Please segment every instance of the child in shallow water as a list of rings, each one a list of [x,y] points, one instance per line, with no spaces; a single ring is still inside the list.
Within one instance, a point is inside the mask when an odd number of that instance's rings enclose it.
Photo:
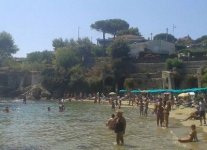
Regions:
[[[183,143],[186,142],[193,142],[193,141],[197,142],[198,141],[196,127],[193,123],[193,125],[191,125],[191,131],[189,135],[188,136],[183,138],[179,138],[178,141]]]

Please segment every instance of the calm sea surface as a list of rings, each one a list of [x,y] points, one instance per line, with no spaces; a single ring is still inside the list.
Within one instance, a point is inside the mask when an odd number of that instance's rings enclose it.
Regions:
[[[177,142],[177,138],[188,133],[188,128],[181,126],[178,121],[170,119],[170,128],[168,129],[156,128],[155,115],[151,114],[147,117],[139,117],[138,112],[138,108],[123,108],[125,117],[127,122],[127,127],[125,137],[125,146],[119,146],[115,145],[115,135],[112,131],[108,130],[105,124],[107,120],[113,112],[109,106],[83,102],[69,102],[65,104],[66,110],[63,112],[58,112],[58,104],[54,102],[44,101],[40,101],[36,102],[32,101],[28,101],[26,105],[22,103],[22,101],[15,100],[9,101],[0,101],[0,150],[177,150],[184,150],[188,149],[203,150],[207,148],[207,136],[198,129],[198,136],[201,141],[185,144],[181,144]],[[2,111],[6,106],[9,106],[12,112],[6,113]],[[51,107],[51,111],[47,112],[47,107]]]

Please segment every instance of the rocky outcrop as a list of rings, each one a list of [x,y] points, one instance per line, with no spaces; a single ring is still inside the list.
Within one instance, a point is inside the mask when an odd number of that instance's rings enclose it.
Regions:
[[[40,100],[45,99],[50,99],[51,97],[51,93],[40,85],[41,84],[36,84],[38,85],[34,85],[30,87],[28,87],[26,88],[26,92],[21,95],[23,95],[27,98],[25,99],[32,99],[37,100],[42,99]]]

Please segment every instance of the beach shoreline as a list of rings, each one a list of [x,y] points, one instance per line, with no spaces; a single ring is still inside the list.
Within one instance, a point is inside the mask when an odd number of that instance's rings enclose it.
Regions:
[[[195,124],[197,127],[202,129],[203,131],[203,132],[207,133],[207,125],[204,125],[204,123],[201,127],[200,124],[200,120],[198,120],[190,119],[185,121],[183,120],[190,116],[190,114],[196,110],[195,108],[181,106],[179,107],[173,108],[170,113],[170,118],[173,118],[177,120],[184,126],[189,127],[193,124]],[[124,100],[123,102],[122,100],[122,106],[120,107],[137,107],[137,105],[136,104],[132,105],[129,105],[129,101],[128,100]],[[72,101],[78,101],[94,103],[94,100],[92,99],[86,99],[78,100],[72,99]],[[153,110],[154,108],[154,103],[150,103],[149,105],[149,109]],[[106,101],[102,101],[101,104],[106,104],[110,105],[108,101],[104,100]],[[97,102],[96,102],[97,104],[99,103]],[[67,99],[66,101],[68,101]]]
[[[196,110],[195,108],[181,106],[179,107],[173,108],[170,113],[170,118],[173,118],[177,120],[184,126],[189,127],[193,124],[195,124],[197,127],[202,129],[203,131],[203,132],[207,133],[207,125],[204,125],[204,123],[201,127],[200,124],[200,120],[189,119],[185,121],[183,120],[190,116],[190,114]],[[123,101],[122,102],[122,107],[133,107],[137,107],[135,103],[133,106],[131,105],[129,105],[129,103],[127,100]],[[150,109],[154,109],[154,103],[150,103],[149,106]],[[93,100],[92,100],[84,100],[82,101],[93,102]]]
[[[197,125],[195,126],[202,129],[203,131],[203,132],[207,133],[207,125],[204,125],[204,123],[201,127],[200,124],[200,120],[198,120],[190,119],[185,121],[183,120],[190,116],[190,113],[194,112],[196,109],[194,108],[184,107],[181,107],[173,109],[170,113],[170,118],[173,118],[179,120],[182,125],[188,127],[189,127],[193,124]]]

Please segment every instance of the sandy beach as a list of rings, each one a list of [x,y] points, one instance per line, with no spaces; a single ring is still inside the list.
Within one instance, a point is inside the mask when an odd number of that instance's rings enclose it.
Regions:
[[[170,118],[173,118],[179,120],[182,125],[188,127],[189,127],[193,124],[195,124],[198,128],[202,128],[203,131],[207,133],[207,125],[204,125],[204,123],[201,127],[200,124],[200,120],[198,120],[190,119],[186,121],[182,121],[191,115],[189,114],[193,112],[197,109],[188,107],[181,106],[179,107],[173,108],[170,113]],[[136,104],[132,105],[134,106],[130,105],[129,106],[129,101],[125,100],[126,101],[122,101],[122,107],[137,107]],[[94,102],[94,100],[85,99],[82,101],[87,102]],[[149,106],[150,109],[153,109],[154,107],[154,103],[150,103]],[[104,101],[104,104],[108,104],[108,101]]]
[[[179,120],[182,125],[188,127],[189,127],[193,124],[195,124],[198,128],[202,128],[203,131],[207,133],[207,125],[203,124],[204,125],[200,126],[200,120],[198,120],[190,119],[186,121],[182,121],[191,115],[189,114],[193,112],[197,109],[188,107],[180,106],[180,107],[174,108],[171,110],[170,114],[170,118],[173,118]],[[136,104],[133,105],[135,106],[129,105],[127,104],[130,102],[126,101],[122,101],[122,107],[136,107]],[[149,108],[152,109],[154,108],[154,104],[152,102],[150,105],[149,103]]]
[[[176,120],[180,120],[180,123],[185,126],[189,126],[193,124],[194,124],[198,127],[203,129],[203,131],[207,133],[207,125],[204,125],[204,123],[201,127],[200,124],[200,120],[196,120],[190,119],[186,121],[183,121],[183,119],[185,119],[190,116],[190,113],[195,111],[195,108],[181,107],[173,109],[170,113],[170,117],[173,118],[178,119]]]

